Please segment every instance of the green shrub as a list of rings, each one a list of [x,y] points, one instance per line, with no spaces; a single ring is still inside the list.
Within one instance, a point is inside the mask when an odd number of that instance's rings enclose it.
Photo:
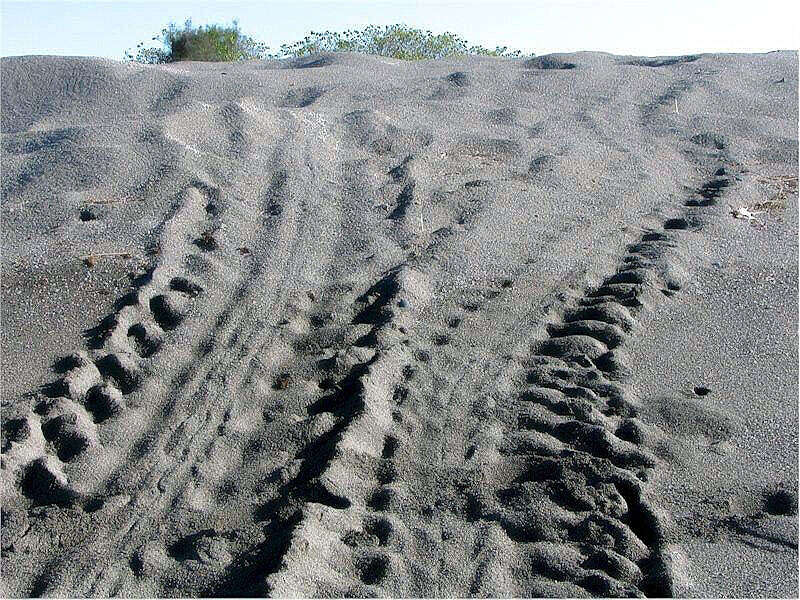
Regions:
[[[143,43],[138,44],[135,56],[126,50],[125,59],[133,61],[152,64],[187,60],[210,61],[232,61],[254,59],[297,57],[322,52],[353,52],[407,60],[437,59],[455,56],[473,55],[519,57],[523,54],[518,50],[510,51],[505,47],[497,47],[492,50],[479,45],[470,45],[457,35],[449,32],[437,34],[401,24],[382,26],[369,26],[361,30],[347,30],[343,32],[312,32],[300,41],[281,45],[279,54],[271,54],[268,47],[241,33],[235,19],[232,26],[209,25],[194,28],[188,19],[182,29],[171,24],[152,40],[162,42],[164,48],[145,48]]]
[[[126,50],[125,59],[150,64],[184,61],[221,61],[226,62],[267,57],[267,47],[240,32],[236,19],[229,25],[212,25],[193,27],[191,20],[187,20],[181,29],[173,24],[162,30],[161,35],[152,38],[153,41],[161,41],[164,48],[145,48],[143,43],[138,44],[136,57]]]
[[[519,51],[508,52],[507,47],[498,47],[492,50],[479,45],[470,45],[457,35],[449,32],[438,34],[401,24],[385,26],[369,26],[362,30],[347,30],[343,32],[312,32],[301,41],[281,45],[281,55],[294,57],[321,52],[335,52],[339,51],[354,52],[406,60],[437,59],[465,55],[512,56],[517,57],[523,54]]]

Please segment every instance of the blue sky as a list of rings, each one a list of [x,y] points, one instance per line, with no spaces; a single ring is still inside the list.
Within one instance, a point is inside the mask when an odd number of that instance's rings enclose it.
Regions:
[[[756,52],[798,47],[798,12],[793,2],[774,0],[657,0],[594,0],[372,1],[214,1],[86,1],[70,0],[26,1],[2,0],[0,12],[0,54],[7,56],[30,54],[83,55],[121,59],[125,50],[150,39],[171,21],[181,24],[190,17],[195,24],[226,23],[237,17],[244,32],[276,49],[281,43],[298,40],[311,30],[336,30],[401,22],[436,32],[452,31],[472,42],[491,47],[503,45],[538,54],[561,51],[598,50],[621,54],[664,55],[700,52]]]

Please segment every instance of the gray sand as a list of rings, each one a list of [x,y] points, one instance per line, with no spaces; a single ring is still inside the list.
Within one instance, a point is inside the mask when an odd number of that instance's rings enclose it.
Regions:
[[[586,52],[521,60],[480,58],[414,63],[345,54],[291,61],[143,66],[86,58],[28,57],[2,59],[2,596],[797,596],[798,448],[797,264],[798,53],[777,52],[760,55],[708,55],[649,59]],[[757,213],[753,221],[732,216],[740,206]]]

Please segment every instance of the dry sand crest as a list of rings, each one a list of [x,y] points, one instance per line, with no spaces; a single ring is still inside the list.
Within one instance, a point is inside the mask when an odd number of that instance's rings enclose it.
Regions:
[[[649,59],[586,52],[521,60],[480,58],[411,63],[347,54],[236,64],[181,63],[155,67],[84,58],[26,57],[2,59],[3,257],[2,574],[4,595],[487,596],[797,595],[797,53],[778,52],[761,55],[705,55]],[[735,219],[730,207],[748,207],[758,220]]]

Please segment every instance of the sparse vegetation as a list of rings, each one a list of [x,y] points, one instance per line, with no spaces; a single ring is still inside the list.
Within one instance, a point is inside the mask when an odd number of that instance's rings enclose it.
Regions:
[[[302,40],[281,45],[278,53],[271,53],[269,47],[243,34],[235,20],[232,25],[211,25],[194,27],[189,19],[181,29],[173,24],[162,30],[161,35],[153,37],[151,41],[161,41],[162,48],[145,47],[145,43],[138,43],[135,56],[130,50],[125,52],[125,60],[149,64],[165,63],[190,60],[205,61],[233,61],[257,59],[298,57],[321,52],[353,52],[406,60],[438,59],[455,56],[474,55],[516,57],[523,56],[520,50],[509,51],[505,46],[491,49],[478,45],[472,45],[454,33],[446,32],[437,34],[402,24],[383,26],[369,26],[361,30],[347,30],[343,32],[312,32]]]
[[[778,210],[782,210],[786,208],[788,199],[792,196],[797,194],[798,190],[798,177],[795,175],[774,175],[770,176],[764,176],[757,178],[758,182],[769,187],[773,190],[773,194],[769,200],[755,205],[757,209],[769,212]]]
[[[124,259],[130,259],[134,257],[131,252],[110,252],[106,253],[94,253],[81,257],[83,262],[87,267],[91,268],[95,266],[100,258],[104,258],[109,257],[109,258],[118,257]]]

